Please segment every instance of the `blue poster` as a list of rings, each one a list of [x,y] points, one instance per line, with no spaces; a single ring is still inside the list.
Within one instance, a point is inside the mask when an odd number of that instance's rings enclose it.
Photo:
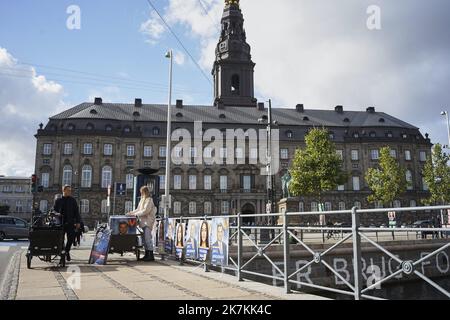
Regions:
[[[185,249],[186,247],[185,253],[186,259],[190,259],[194,260],[198,259],[199,227],[200,229],[201,220],[189,220],[189,222],[186,230],[185,243]]]
[[[111,229],[102,227],[98,229],[93,244],[89,260],[89,264],[104,265],[106,264],[110,241],[111,235]]]
[[[205,220],[200,223],[199,234],[199,245],[198,252],[199,260],[202,261],[206,261],[208,257],[208,255],[210,248],[210,239],[211,221]]]
[[[212,218],[211,237],[211,264],[217,266],[228,266],[228,254],[229,232],[229,218]]]
[[[167,223],[165,225],[165,252],[169,254],[173,254],[174,242],[175,230],[176,220],[172,218],[168,218],[170,219],[167,219]]]
[[[185,230],[186,224],[184,223],[177,223],[176,227],[175,246],[176,257],[180,259],[184,258],[183,257],[184,243]]]

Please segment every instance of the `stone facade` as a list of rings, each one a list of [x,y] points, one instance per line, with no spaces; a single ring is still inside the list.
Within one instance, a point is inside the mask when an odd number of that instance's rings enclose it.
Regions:
[[[0,176],[0,204],[9,206],[9,216],[12,216],[29,220],[31,216],[32,201],[33,199],[31,191],[31,179],[26,177],[10,177]]]

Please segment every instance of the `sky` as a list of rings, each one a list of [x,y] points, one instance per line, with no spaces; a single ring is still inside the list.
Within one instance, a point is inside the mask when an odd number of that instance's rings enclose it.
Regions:
[[[99,96],[106,102],[132,103],[135,98],[142,98],[145,103],[167,103],[168,60],[163,56],[168,49],[174,49],[174,99],[182,99],[188,104],[213,104],[211,72],[224,4],[224,0],[150,0],[179,38],[188,52],[181,47],[146,0],[39,0],[0,1],[0,174],[29,176],[33,172],[36,147],[34,135],[40,122],[46,123],[49,117],[63,110]],[[421,128],[422,133],[429,133],[433,143],[447,144],[446,122],[440,111],[450,110],[450,2],[446,0],[340,0],[241,0],[248,42],[252,47],[252,57],[255,64],[255,94],[259,101],[272,99],[274,107],[292,107],[301,102],[309,109],[330,109],[342,104],[346,110],[365,110],[369,105]],[[80,9],[79,28],[69,28],[74,25],[73,5]]]

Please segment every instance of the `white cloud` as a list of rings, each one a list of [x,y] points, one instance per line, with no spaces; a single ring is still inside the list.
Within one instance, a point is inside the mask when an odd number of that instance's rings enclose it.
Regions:
[[[185,61],[185,56],[182,52],[178,51],[176,51],[174,55],[174,60],[176,64],[180,65],[184,65]]]
[[[4,48],[0,47],[0,113],[2,117],[0,132],[0,174],[30,176],[34,172],[35,146],[35,140],[33,136],[38,128],[39,123],[46,123],[49,115],[55,114],[67,108],[64,104],[63,99],[64,91],[62,86],[52,81],[48,81],[44,76],[38,75],[33,67],[19,65],[17,60]]]
[[[441,110],[450,100],[450,60],[450,44],[447,40],[450,32],[450,24],[446,13],[450,11],[450,3],[445,0],[432,0],[426,3],[420,0],[410,0],[406,3],[396,1],[380,0],[376,3],[381,9],[381,31],[370,31],[367,27],[367,8],[374,3],[369,0],[348,0],[344,1],[326,0],[285,0],[281,1],[263,0],[241,1],[247,35],[247,40],[252,47],[252,56],[255,63],[255,86],[260,100],[273,99],[277,106],[292,107],[298,103],[304,103],[306,108],[329,109],[338,104],[343,104],[346,110],[364,110],[368,106],[376,106],[377,110],[386,112],[420,127],[423,132],[429,132],[433,142],[446,143],[446,133],[439,114]],[[202,0],[209,14],[205,14],[197,0],[170,0],[164,14],[172,26],[178,25],[185,28],[186,34],[197,42],[201,49],[198,62],[206,71],[210,71],[214,58],[214,52],[218,39],[218,28],[224,4],[222,0]]]
[[[151,44],[156,44],[163,34],[165,30],[165,29],[161,22],[160,23],[160,19],[157,14],[153,11],[150,15],[149,19],[142,23],[140,27],[140,32],[146,36],[146,42],[150,43]]]

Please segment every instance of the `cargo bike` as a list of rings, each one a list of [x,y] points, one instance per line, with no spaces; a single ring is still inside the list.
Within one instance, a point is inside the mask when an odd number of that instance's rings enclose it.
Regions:
[[[45,262],[53,262],[59,258],[59,266],[65,267],[66,257],[64,246],[64,236],[63,219],[62,215],[54,211],[49,211],[47,214],[38,216],[33,216],[29,234],[29,247],[26,254],[27,262],[27,268],[31,270],[31,263],[34,256]]]

